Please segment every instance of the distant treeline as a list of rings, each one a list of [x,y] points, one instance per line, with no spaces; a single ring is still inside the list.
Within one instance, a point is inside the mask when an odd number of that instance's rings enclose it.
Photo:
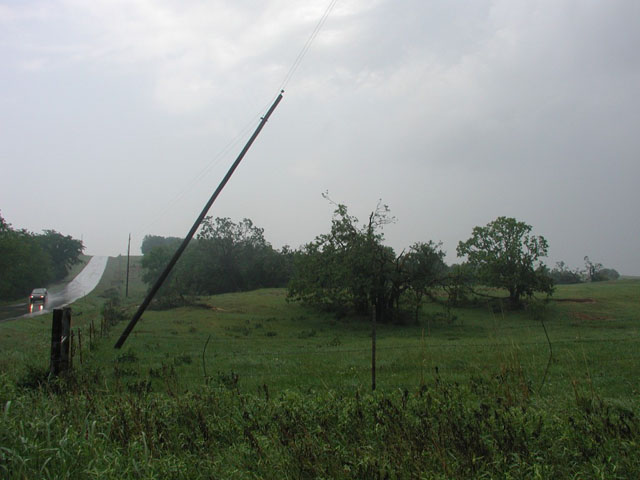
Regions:
[[[612,280],[617,280],[620,276],[619,272],[611,268],[606,268],[600,263],[595,263],[590,260],[588,256],[584,256],[585,269],[576,268],[571,270],[563,261],[557,262],[555,268],[550,273],[555,284],[571,284],[587,282],[594,282]]]
[[[263,229],[257,227],[247,218],[236,224],[228,218],[206,218],[197,237],[190,245],[156,298],[158,304],[168,307],[186,303],[188,296],[244,291],[260,288],[288,286],[288,298],[340,315],[353,313],[366,315],[373,310],[382,322],[411,316],[417,320],[424,300],[440,302],[448,313],[452,306],[483,296],[506,302],[512,308],[521,308],[534,294],[553,295],[553,284],[616,279],[619,274],[585,258],[585,271],[569,270],[562,261],[551,272],[540,259],[547,255],[548,244],[544,237],[531,234],[532,227],[513,218],[500,217],[483,227],[474,227],[471,238],[458,244],[457,253],[463,260],[459,265],[445,265],[442,245],[433,241],[417,242],[398,254],[390,247],[383,244],[383,226],[395,220],[385,205],[380,204],[364,224],[348,213],[347,207],[332,202],[336,207],[330,230],[295,251],[286,246],[279,250],[273,248],[264,238]],[[174,237],[146,236],[142,244],[144,281],[150,285],[157,279],[182,241]],[[478,287],[493,287],[492,291],[479,293]]]
[[[263,229],[257,227],[247,218],[236,224],[228,218],[216,218],[206,217],[196,238],[192,241],[160,291],[159,302],[165,306],[171,306],[183,303],[187,295],[205,295],[252,290],[257,288],[278,287],[286,286],[290,278],[293,261],[293,251],[286,246],[279,250],[275,249],[265,240]],[[144,271],[143,280],[150,285],[157,279],[183,240],[175,237],[163,237],[147,235],[143,241],[141,249],[144,256],[142,262]]]
[[[64,278],[72,266],[80,261],[79,257],[84,249],[82,242],[52,230],[44,230],[42,234],[35,234],[23,229],[14,229],[0,214],[0,299],[14,299],[21,296],[26,296],[34,288],[43,287],[52,282],[58,281]]]

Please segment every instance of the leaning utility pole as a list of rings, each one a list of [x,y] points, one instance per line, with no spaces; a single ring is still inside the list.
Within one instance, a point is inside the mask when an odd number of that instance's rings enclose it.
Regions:
[[[257,137],[282,98],[284,91],[282,90],[273,103],[246,144],[207,203],[186,236],[182,243],[173,256],[149,292],[118,340],[113,348],[120,349],[151,301],[166,279],[191,240],[212,205]]]

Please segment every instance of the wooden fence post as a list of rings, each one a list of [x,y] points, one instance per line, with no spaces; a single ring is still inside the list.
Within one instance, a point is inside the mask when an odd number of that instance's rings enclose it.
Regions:
[[[50,375],[57,376],[60,370],[60,343],[62,332],[62,309],[54,309],[53,313],[51,345],[51,356]]]
[[[82,342],[82,333],[81,329],[78,329],[78,346],[80,362],[81,366],[83,363]]]
[[[71,366],[70,353],[70,338],[71,332],[70,328],[71,322],[71,311],[68,306],[63,309],[54,309],[53,313],[52,328],[51,353],[51,360],[50,373],[56,377],[62,371],[66,370]]]
[[[69,364],[69,368],[73,369],[73,360],[76,353],[75,336],[76,336],[74,331],[72,330],[71,329],[70,336],[70,349]]]
[[[68,370],[71,364],[70,357],[71,335],[71,312],[70,308],[66,307],[63,309],[62,320],[62,334],[60,346],[61,348],[60,367],[61,371]]]

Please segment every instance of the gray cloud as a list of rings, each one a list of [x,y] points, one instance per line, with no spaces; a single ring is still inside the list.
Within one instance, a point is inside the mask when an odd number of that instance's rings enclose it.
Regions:
[[[371,2],[340,0],[288,86],[284,101],[213,210],[212,215],[252,218],[275,244],[299,245],[327,229],[332,209],[319,195],[325,189],[363,218],[382,197],[399,220],[387,230],[387,240],[399,250],[418,240],[442,240],[453,262],[456,243],[469,235],[472,227],[506,214],[528,222],[551,242],[551,264],[560,259],[578,267],[585,255],[628,274],[640,274],[637,180],[640,176],[638,125],[640,112],[639,3],[632,1],[590,2],[577,1]],[[147,233],[182,236],[241,146],[238,142],[222,157],[215,156],[231,141],[252,128],[279,87],[299,51],[326,7],[328,2],[109,2],[64,1],[47,3],[29,2],[0,6],[0,105],[4,111],[0,119],[0,210],[11,223],[34,230],[53,228],[84,238],[91,254],[124,253],[129,230],[139,240]],[[44,179],[27,172],[46,170]]]

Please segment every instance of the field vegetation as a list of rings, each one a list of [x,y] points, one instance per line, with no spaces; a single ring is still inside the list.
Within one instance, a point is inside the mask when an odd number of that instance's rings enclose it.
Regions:
[[[0,323],[0,405],[4,406],[0,428],[0,470],[3,478],[505,478],[632,478],[640,468],[637,443],[640,439],[638,366],[638,279],[559,286],[552,301],[531,301],[526,309],[513,311],[493,300],[478,299],[475,304],[448,310],[435,302],[423,305],[418,323],[383,324],[378,327],[377,390],[371,393],[370,375],[371,345],[369,318],[323,313],[302,304],[288,302],[284,288],[198,297],[190,306],[147,312],[121,351],[112,346],[144,290],[140,280],[143,271],[135,267],[129,299],[123,298],[123,258],[111,260],[99,289],[73,306],[73,324],[84,336],[82,359],[76,343],[73,372],[57,380],[47,379],[49,316]],[[98,333],[91,345],[85,340],[90,322]]]
[[[460,265],[445,266],[440,243],[420,241],[399,254],[383,244],[382,227],[392,219],[386,206],[379,204],[367,222],[360,223],[337,204],[331,229],[297,251],[273,249],[250,220],[208,219],[176,270],[120,350],[112,347],[153,281],[178,244],[176,238],[146,237],[143,258],[133,258],[129,283],[125,289],[126,257],[111,258],[98,289],[72,306],[72,369],[54,379],[49,374],[50,314],[0,322],[0,478],[521,478],[634,478],[640,470],[640,428],[639,279],[606,280],[618,274],[585,258],[586,271],[570,270],[563,264],[550,272],[539,260],[548,247],[543,237],[530,235],[531,226],[503,216],[474,232],[457,250],[466,258]],[[552,285],[553,271],[574,284]],[[376,339],[374,391],[372,379],[372,340]]]

